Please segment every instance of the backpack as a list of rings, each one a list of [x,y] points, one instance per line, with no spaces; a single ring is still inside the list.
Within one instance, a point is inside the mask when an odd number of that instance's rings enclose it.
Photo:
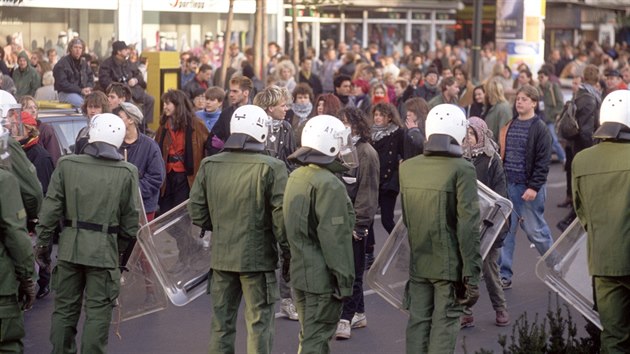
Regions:
[[[559,115],[556,121],[555,125],[556,133],[561,137],[565,139],[570,140],[576,137],[580,132],[580,128],[576,118],[577,107],[574,98],[565,103],[562,111]]]

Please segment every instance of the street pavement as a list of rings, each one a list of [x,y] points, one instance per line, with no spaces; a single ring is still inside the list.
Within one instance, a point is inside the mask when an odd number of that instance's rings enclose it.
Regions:
[[[209,297],[204,295],[184,307],[170,306],[165,310],[124,322],[110,329],[108,353],[206,353],[208,348],[211,312]],[[407,315],[390,305],[365,285],[365,303],[368,327],[353,330],[351,339],[342,341],[331,340],[331,353],[404,353]],[[537,313],[540,322],[545,317],[551,298],[554,309],[556,296],[550,296],[550,290],[536,277],[534,269],[540,255],[531,247],[523,232],[519,230],[514,261],[513,288],[506,290],[508,308],[513,324],[518,317],[526,313],[531,323]],[[512,326],[498,327],[494,325],[495,314],[490,303],[484,284],[480,284],[481,298],[474,308],[475,326],[460,331],[455,353],[474,353],[482,349],[502,353],[501,347],[498,343],[498,335],[505,335],[509,338],[512,333]],[[49,342],[50,320],[53,307],[53,294],[37,302],[31,310],[25,314],[25,353],[49,353],[52,348]],[[561,164],[552,164],[547,186],[547,200],[545,214],[555,240],[561,234],[555,225],[569,210],[555,205],[565,197],[565,176]],[[299,323],[283,317],[278,313],[276,317],[273,353],[297,353]],[[238,321],[236,353],[246,353],[246,331],[241,308]],[[375,224],[377,236],[377,248],[381,247],[387,236],[378,219]],[[575,310],[571,313],[577,325],[579,335],[584,335],[584,321]],[[80,340],[81,328],[76,338]]]

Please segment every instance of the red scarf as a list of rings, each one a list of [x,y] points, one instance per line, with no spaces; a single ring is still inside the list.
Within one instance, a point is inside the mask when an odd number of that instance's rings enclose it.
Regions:
[[[39,142],[40,137],[38,136],[34,137],[28,137],[20,141],[22,147],[25,151]]]

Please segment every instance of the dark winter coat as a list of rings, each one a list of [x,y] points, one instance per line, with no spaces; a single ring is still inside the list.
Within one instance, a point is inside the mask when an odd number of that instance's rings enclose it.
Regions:
[[[81,90],[86,87],[94,87],[94,77],[91,69],[83,57],[76,61],[71,55],[66,55],[59,60],[53,69],[53,75],[55,80],[54,87],[56,91],[66,93],[74,93],[81,94]]]
[[[123,142],[121,149],[122,154],[127,156],[127,161],[137,167],[138,171],[140,190],[146,214],[157,210],[160,191],[162,184],[165,179],[165,166],[159,146],[154,140],[143,134],[139,134],[138,139],[134,142],[130,144]]]

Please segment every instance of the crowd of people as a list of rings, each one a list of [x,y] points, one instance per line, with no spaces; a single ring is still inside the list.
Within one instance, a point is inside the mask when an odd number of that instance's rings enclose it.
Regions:
[[[459,329],[475,325],[472,310],[483,273],[499,327],[511,324],[503,291],[512,287],[515,235],[519,225],[542,256],[554,243],[545,216],[546,184],[553,153],[567,172],[567,199],[557,205],[572,209],[557,226],[564,230],[578,215],[585,224],[592,210],[582,205],[591,201],[575,178],[589,179],[588,168],[582,165],[577,176],[571,167],[577,154],[597,143],[594,134],[607,118],[598,116],[614,90],[627,90],[630,68],[625,47],[602,49],[596,42],[583,47],[555,49],[536,75],[524,62],[514,71],[495,56],[492,42],[483,47],[477,82],[470,77],[472,52],[466,40],[453,44],[435,43],[435,53],[416,53],[408,43],[400,55],[381,56],[376,47],[337,45],[329,41],[320,59],[311,51],[296,64],[282,53],[277,43],[269,43],[270,62],[264,65],[262,78],[255,76],[251,47],[242,52],[236,44],[229,47],[230,60],[224,87],[219,87],[218,68],[192,51],[181,53],[181,83],[159,97],[162,109],[157,130],[151,131],[155,98],[145,92],[147,79],[137,55],[122,41],[112,42],[112,55],[101,62],[88,53],[81,38],[71,39],[62,58],[19,52],[13,68],[3,73],[0,87],[20,102],[21,114],[7,115],[12,166],[19,183],[25,210],[20,221],[37,240],[35,255],[40,272],[35,286],[32,256],[21,248],[19,260],[13,257],[16,278],[0,296],[2,302],[18,288],[27,309],[37,299],[56,291],[51,336],[55,352],[75,351],[75,333],[83,302],[87,318],[81,342],[83,352],[105,352],[110,317],[127,251],[137,231],[138,210],[136,200],[138,188],[149,221],[188,200],[192,222],[213,233],[209,293],[212,298],[211,352],[234,352],[237,310],[242,297],[247,304],[248,350],[259,353],[272,352],[274,303],[281,298],[281,312],[291,320],[300,320],[300,353],[327,353],[329,339],[350,339],[352,330],[368,326],[363,294],[363,274],[375,260],[374,220],[377,212],[387,233],[393,231],[396,200],[401,199],[412,252],[409,284],[405,292],[405,307],[411,312],[407,332],[407,352],[452,352]],[[479,210],[475,203],[477,178],[515,205],[509,224],[484,261],[479,254]],[[54,132],[37,118],[40,100],[57,100],[81,109],[89,124],[77,136],[73,156],[62,157]],[[557,136],[555,124],[566,107],[559,78],[572,78],[578,135]],[[605,264],[596,293],[627,284],[628,270]],[[626,110],[616,133],[608,129],[601,139],[616,139],[629,128]],[[23,331],[1,345],[19,352]],[[176,238],[180,256],[192,246],[188,238]],[[50,259],[54,234],[60,235],[56,262]],[[603,331],[608,344],[619,336],[618,323],[615,331]],[[190,263],[180,257],[171,272],[183,270]],[[624,298],[610,295],[599,304],[603,307]],[[436,234],[443,238],[440,252],[431,243]],[[557,259],[548,257],[549,267],[557,266]],[[602,322],[616,316],[610,309]],[[280,281],[274,271],[280,263]],[[240,214],[239,223],[229,221]]]

